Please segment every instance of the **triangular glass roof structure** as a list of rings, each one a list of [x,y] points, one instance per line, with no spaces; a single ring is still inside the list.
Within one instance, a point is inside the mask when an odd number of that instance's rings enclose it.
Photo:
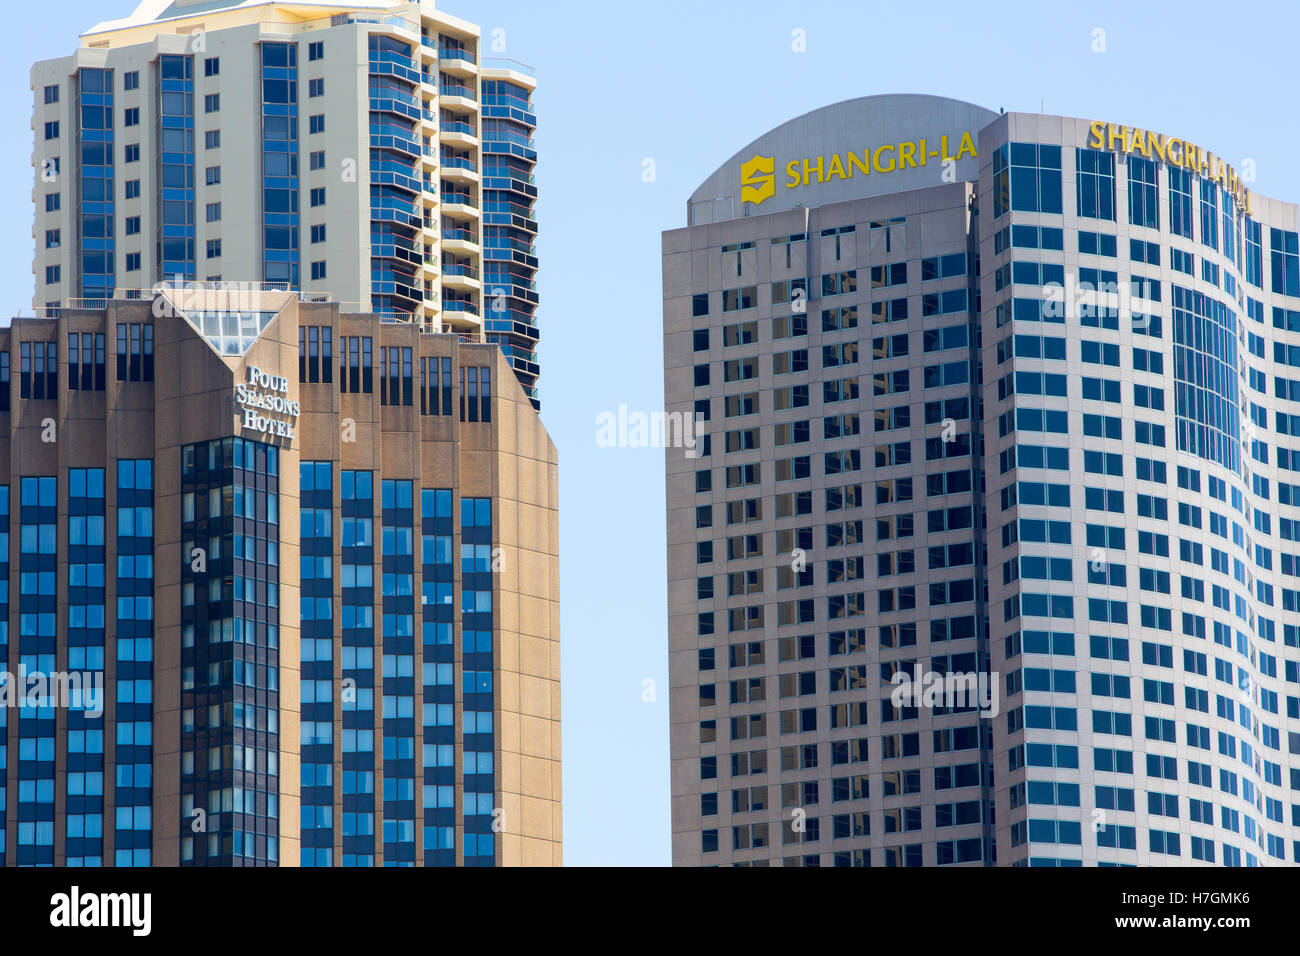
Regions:
[[[182,310],[181,314],[205,339],[216,352],[224,357],[243,357],[251,347],[278,312],[274,311],[204,311]]]

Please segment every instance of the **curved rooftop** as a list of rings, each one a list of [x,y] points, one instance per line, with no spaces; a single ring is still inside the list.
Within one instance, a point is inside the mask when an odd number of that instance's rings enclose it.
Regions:
[[[956,160],[956,180],[978,178],[978,161],[972,153],[958,154],[963,133],[977,143],[978,131],[998,117],[999,113],[964,101],[924,94],[883,94],[850,99],[808,112],[769,130],[736,153],[703,182],[690,199],[691,224],[739,218],[747,214],[779,212],[805,205],[819,205],[937,185],[942,182],[944,150]],[[804,186],[805,163],[816,198]],[[822,180],[818,181],[817,161],[820,157]],[[769,175],[773,181],[770,191],[764,184]]]

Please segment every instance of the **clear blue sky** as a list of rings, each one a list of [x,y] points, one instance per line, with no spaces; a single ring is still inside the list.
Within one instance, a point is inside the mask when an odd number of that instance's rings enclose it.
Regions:
[[[936,93],[995,108],[1096,118],[1163,131],[1203,145],[1242,170],[1246,158],[1255,160],[1258,193],[1300,202],[1300,129],[1295,104],[1295,43],[1300,21],[1294,2],[1220,3],[893,3],[814,0],[799,5],[769,0],[611,3],[606,0],[445,0],[440,7],[491,30],[503,27],[510,56],[538,68],[539,275],[543,418],[560,451],[565,837],[567,863],[665,865],[670,862],[664,496],[661,450],[597,448],[596,415],[624,404],[645,412],[662,408],[660,232],[684,225],[685,199],[714,168],[767,129],[806,111],[849,97],[892,92]],[[0,312],[31,307],[30,61],[70,53],[81,29],[130,12],[135,0],[64,0],[55,7],[9,5],[0,44],[0,129],[8,130],[11,148],[0,154],[5,223],[0,230]],[[657,681],[657,703],[642,702],[644,679]],[[806,53],[791,50],[794,30],[806,31]],[[655,160],[656,182],[642,181],[643,159]],[[1104,30],[1106,53],[1091,52],[1097,28]]]

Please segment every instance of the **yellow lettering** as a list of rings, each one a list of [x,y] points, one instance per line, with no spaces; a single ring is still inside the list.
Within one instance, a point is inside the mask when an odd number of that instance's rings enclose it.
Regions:
[[[895,146],[886,145],[877,148],[873,156],[873,166],[877,172],[886,173],[895,170],[895,160],[892,154],[895,152]],[[889,151],[891,155],[888,166],[882,166],[880,158],[885,151]]]
[[[1159,159],[1162,162],[1168,162],[1166,147],[1165,137],[1148,131],[1148,147],[1150,151],[1149,155]]]
[[[918,164],[913,156],[917,145],[913,142],[899,143],[898,151],[899,155],[899,169],[903,168],[907,166],[915,166]]]
[[[948,140],[947,134],[940,137],[941,141],[940,150],[940,157],[942,161],[946,162],[954,158],[948,154],[947,140]]]
[[[815,165],[810,166],[809,162],[806,158],[802,163],[803,173],[802,179],[804,185],[808,185],[810,181],[810,175],[813,170],[816,170],[818,184],[823,182],[823,158],[818,156]]]
[[[1176,166],[1182,167],[1185,158],[1183,152],[1184,144],[1182,140],[1175,138],[1170,138],[1167,142],[1167,149],[1168,161]]]
[[[967,152],[971,157],[976,157],[977,153],[970,133],[965,131],[962,135],[956,159],[960,160]]]
[[[1103,148],[1105,140],[1105,130],[1106,124],[1102,121],[1094,121],[1090,126],[1091,139],[1088,142],[1088,147],[1094,149],[1099,149]]]
[[[928,164],[928,149],[927,140],[923,138],[919,142],[918,152],[919,158],[919,165],[924,166]]]
[[[845,179],[845,171],[840,158],[839,154],[833,154],[831,161],[829,170],[826,177],[828,181],[832,178],[837,176],[841,179]]]
[[[1126,127],[1110,124],[1108,127],[1107,150],[1114,150],[1117,140],[1121,145],[1123,144]]]
[[[1130,151],[1134,151],[1145,157],[1149,158],[1149,153],[1147,147],[1147,135],[1146,131],[1140,130],[1135,130],[1135,136],[1129,148]]]
[[[799,167],[799,160],[793,160],[788,163],[786,170],[788,178],[785,188],[795,188],[800,184]]]
[[[870,150],[865,148],[860,160],[857,155],[852,152],[848,153],[848,172],[849,178],[852,178],[855,170],[860,170],[864,175],[868,175],[871,171],[870,162]]]

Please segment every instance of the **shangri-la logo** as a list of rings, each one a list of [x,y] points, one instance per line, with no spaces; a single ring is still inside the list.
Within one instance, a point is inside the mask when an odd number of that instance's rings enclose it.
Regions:
[[[758,205],[775,195],[775,158],[756,156],[741,166],[742,201]]]

